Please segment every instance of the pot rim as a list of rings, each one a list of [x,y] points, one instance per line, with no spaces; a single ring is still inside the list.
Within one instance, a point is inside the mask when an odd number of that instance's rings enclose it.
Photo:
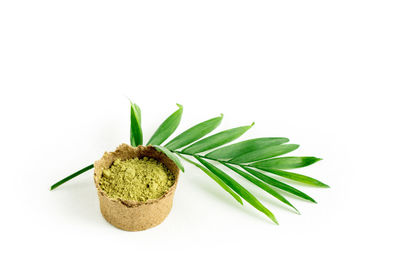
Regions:
[[[168,158],[166,154],[160,151],[157,151],[154,147],[150,145],[144,146],[140,145],[136,147],[123,143],[117,147],[115,151],[111,152],[105,152],[101,158],[95,162],[94,167],[94,180],[96,188],[99,194],[114,202],[118,202],[129,208],[141,206],[146,205],[150,205],[158,202],[173,193],[176,189],[180,171],[178,167],[172,160]],[[101,161],[105,161],[107,157],[115,158],[109,166],[108,169],[116,159],[121,157],[116,156],[120,151],[124,151],[133,153],[134,150],[139,150],[138,154],[140,154],[144,151],[148,151],[153,150],[150,152],[160,155],[161,160],[157,158],[153,157],[146,156],[146,157],[153,158],[159,162],[163,163],[171,172],[175,178],[174,184],[160,197],[156,199],[149,199],[143,202],[136,201],[132,200],[126,200],[119,198],[113,198],[109,197],[105,191],[103,191],[99,185],[99,183],[102,173],[105,168],[98,169]],[[169,161],[168,164],[172,164],[176,170],[175,172],[166,166],[168,165],[162,161]],[[130,157],[133,158],[138,158],[136,157]]]

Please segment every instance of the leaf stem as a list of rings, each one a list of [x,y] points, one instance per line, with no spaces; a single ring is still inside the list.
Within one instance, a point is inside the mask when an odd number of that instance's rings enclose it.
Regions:
[[[223,164],[230,164],[240,166],[244,166],[248,167],[248,165],[246,164],[241,164],[232,162],[224,161],[226,160],[221,160],[205,156],[201,155],[188,153],[180,151],[172,150],[170,151],[174,153],[186,155],[194,157],[195,156],[205,159],[216,161]]]
[[[76,172],[61,180],[57,182],[50,187],[50,190],[52,190],[63,184],[68,181],[81,174],[93,168],[95,166],[92,164]]]

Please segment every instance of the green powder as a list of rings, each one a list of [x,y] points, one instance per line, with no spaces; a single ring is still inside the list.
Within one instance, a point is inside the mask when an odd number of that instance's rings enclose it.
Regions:
[[[164,195],[175,182],[175,177],[163,164],[154,159],[145,157],[143,159],[133,158],[135,159],[121,160],[117,159],[110,168],[103,171],[103,174],[99,182],[100,187],[110,198],[143,202],[150,199],[156,199]]]

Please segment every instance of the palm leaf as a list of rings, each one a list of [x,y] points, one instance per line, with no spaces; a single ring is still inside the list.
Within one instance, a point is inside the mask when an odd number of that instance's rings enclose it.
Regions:
[[[192,161],[189,159],[181,155],[179,155],[181,158],[194,165],[200,169],[216,182],[227,192],[237,201],[242,205],[243,205],[242,199],[229,187],[217,176],[213,173],[204,167],[197,163]]]
[[[312,202],[317,203],[314,199],[309,196],[301,191],[291,186],[272,178],[264,174],[247,167],[241,167],[245,170],[261,180],[275,187],[290,193],[306,200],[308,200]]]
[[[141,111],[138,105],[134,104],[131,101],[131,110],[130,119],[131,123],[130,128],[130,141],[131,145],[135,147],[135,146],[142,145],[143,143],[143,136],[141,126]]]
[[[261,148],[268,147],[273,145],[277,145],[289,142],[289,138],[273,137],[271,138],[259,138],[251,139],[243,141],[233,144],[219,148],[210,152],[205,155],[209,158],[218,159],[231,159],[241,155],[248,152]]]
[[[282,157],[278,158],[274,158],[256,162],[249,165],[250,166],[263,170],[274,168],[272,169],[288,169],[299,168],[303,167],[308,166],[321,160],[320,158],[312,157]]]
[[[232,166],[225,163],[224,164],[224,165],[251,182],[265,191],[282,202],[291,207],[298,213],[300,212],[284,197],[265,183],[249,174],[237,168]]]
[[[148,142],[147,145],[160,145],[175,131],[178,126],[180,122],[183,110],[183,107],[178,104],[176,105],[180,108],[179,109],[169,116],[159,127],[155,132]]]
[[[272,173],[279,176],[296,181],[306,184],[312,185],[315,186],[329,188],[329,185],[326,184],[320,181],[315,179],[301,174],[290,172],[274,169],[268,169],[267,172]]]
[[[206,161],[197,156],[194,157],[204,166],[216,175],[223,181],[233,190],[250,204],[257,209],[263,213],[268,217],[274,222],[278,225],[278,223],[275,217],[272,212],[268,210],[265,206],[263,206],[261,202],[259,202],[257,198],[253,196],[250,192],[238,183],[223,171]]]
[[[164,153],[184,172],[184,168],[178,156],[199,168],[216,182],[237,201],[243,205],[242,198],[270,218],[273,222],[278,223],[273,213],[269,210],[250,192],[222,170],[207,161],[209,159],[217,161],[257,186],[281,202],[297,210],[281,193],[282,190],[306,200],[316,203],[314,199],[301,191],[262,172],[256,170],[258,169],[285,178],[295,181],[321,187],[329,187],[329,186],[313,178],[301,174],[284,171],[286,169],[301,168],[312,164],[322,159],[314,157],[277,157],[295,150],[299,146],[294,144],[283,144],[289,142],[288,138],[279,137],[267,138],[256,138],[232,144],[225,145],[238,138],[255,124],[230,129],[205,137],[220,125],[223,116],[213,118],[194,125],[174,138],[165,145],[161,146],[174,132],[179,125],[183,111],[183,106],[176,104],[179,108],[166,119],[157,129],[148,141],[147,145],[153,145],[156,150]],[[138,105],[131,102],[130,125],[130,142],[132,146],[138,146],[143,144],[143,134],[141,126],[141,111]],[[51,190],[79,175],[93,168],[92,164],[51,185]],[[194,162],[182,155],[190,155],[196,158],[200,163]],[[208,152],[205,156],[195,155],[206,151]],[[233,166],[241,166],[241,170]]]
[[[230,160],[229,162],[236,163],[245,163],[252,162],[264,159],[270,158],[281,155],[291,152],[295,150],[300,146],[296,144],[287,144],[285,145],[279,145],[257,149],[256,150],[245,153]]]
[[[194,154],[209,150],[227,143],[232,141],[238,138],[242,135],[254,125],[254,122],[252,125],[239,127],[226,130],[205,138],[200,140],[181,151],[188,154]]]
[[[181,162],[178,157],[169,150],[167,148],[160,146],[156,145],[152,145],[156,150],[161,152],[165,153],[168,157],[169,158],[174,161],[174,163],[181,169],[183,173],[184,172],[184,168]]]
[[[200,123],[190,128],[179,135],[166,144],[165,147],[166,147],[171,150],[175,150],[185,146],[203,137],[214,130],[216,128],[220,125],[220,124],[222,120],[223,116],[221,113],[221,116],[210,119],[206,121]]]

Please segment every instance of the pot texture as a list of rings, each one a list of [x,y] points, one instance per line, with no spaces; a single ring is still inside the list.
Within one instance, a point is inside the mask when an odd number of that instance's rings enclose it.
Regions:
[[[128,231],[141,231],[159,225],[168,215],[172,207],[174,194],[176,189],[179,173],[179,169],[176,164],[163,153],[158,151],[153,146],[143,146],[133,147],[126,144],[122,144],[113,152],[106,152],[101,159],[94,163],[94,181],[97,189],[100,205],[100,209],[103,216],[109,223],[120,229]],[[134,201],[109,198],[104,191],[100,188],[99,183],[103,170],[109,168],[116,159],[124,160],[134,158],[142,158],[144,157],[153,158],[162,163],[170,170],[175,177],[175,182],[171,188],[161,197],[157,199],[144,202],[138,202]]]

